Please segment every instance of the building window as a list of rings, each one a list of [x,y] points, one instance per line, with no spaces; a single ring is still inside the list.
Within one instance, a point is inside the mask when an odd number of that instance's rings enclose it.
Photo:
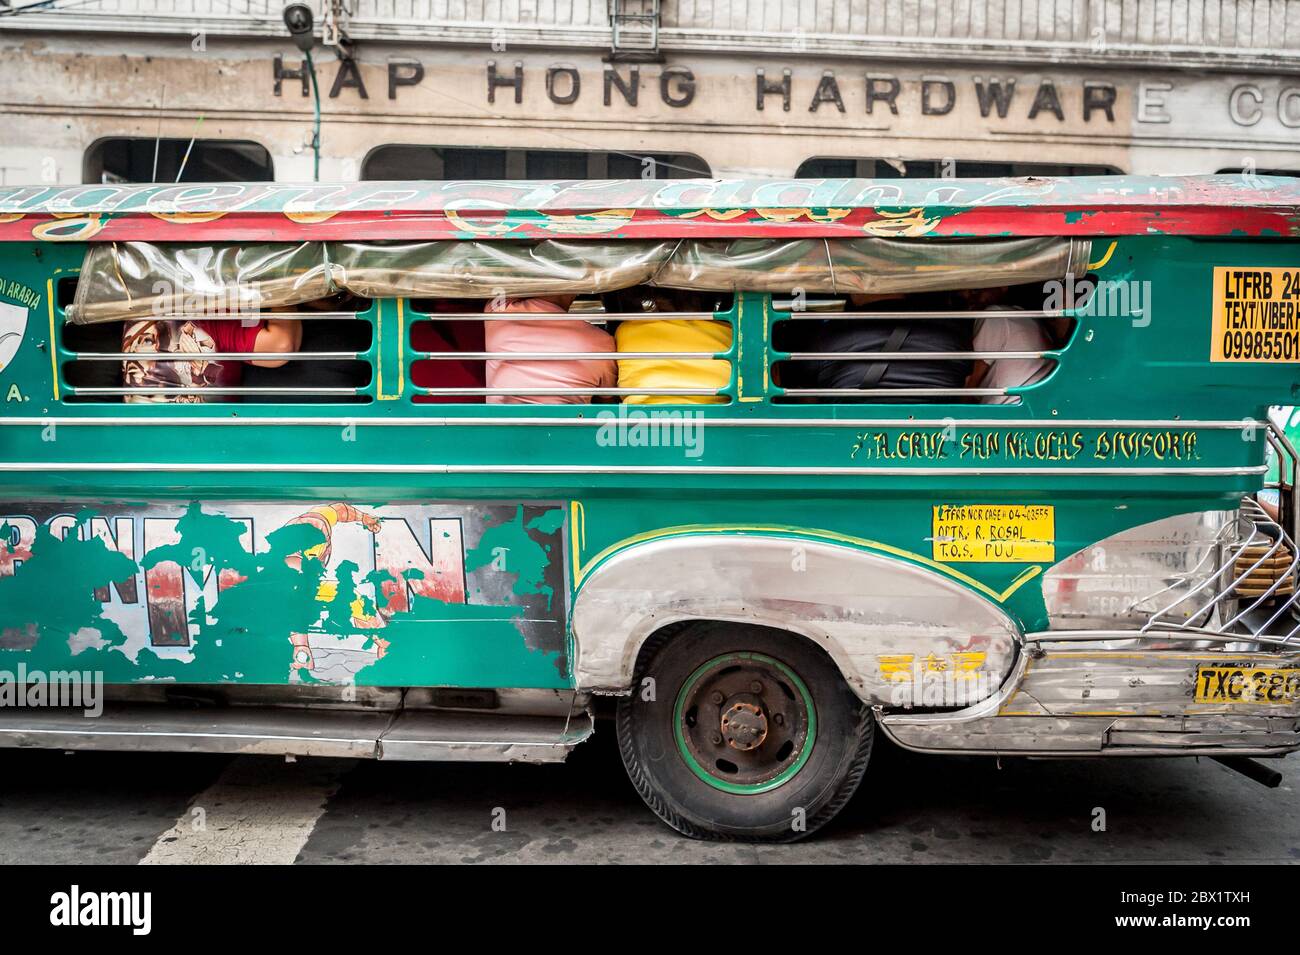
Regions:
[[[1116,167],[1101,165],[1005,162],[970,161],[964,160],[951,161],[951,168],[945,168],[946,160],[898,160],[815,157],[803,162],[796,172],[796,178],[867,178],[882,179],[905,178],[995,178],[1002,177],[1111,175],[1122,173]]]
[[[711,176],[708,165],[697,156],[688,154],[587,151],[442,147],[394,144],[377,147],[368,154],[362,164],[361,179],[366,180],[618,179],[629,178],[673,179]]]
[[[1255,169],[1247,170],[1241,167],[1234,167],[1216,170],[1216,175],[1248,174],[1259,176],[1300,177],[1300,169]]]
[[[85,153],[84,182],[92,183],[204,182],[233,181],[243,182],[274,181],[273,166],[269,152],[259,144],[247,141],[134,138],[113,138],[96,141]]]

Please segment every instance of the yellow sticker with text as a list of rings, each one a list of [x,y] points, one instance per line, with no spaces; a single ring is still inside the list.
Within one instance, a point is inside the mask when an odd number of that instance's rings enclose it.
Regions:
[[[1045,505],[949,505],[933,506],[933,558],[945,562],[1052,562],[1055,558],[1054,506]]]
[[[1211,354],[1211,362],[1300,362],[1300,268],[1238,267],[1215,267],[1214,273]]]

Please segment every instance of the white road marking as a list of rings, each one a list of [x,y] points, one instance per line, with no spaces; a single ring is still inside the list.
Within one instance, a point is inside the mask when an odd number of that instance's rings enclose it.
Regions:
[[[308,761],[288,764],[274,757],[237,757],[208,789],[196,795],[174,826],[162,834],[139,864],[291,864],[306,843],[332,795],[337,791],[346,763]]]

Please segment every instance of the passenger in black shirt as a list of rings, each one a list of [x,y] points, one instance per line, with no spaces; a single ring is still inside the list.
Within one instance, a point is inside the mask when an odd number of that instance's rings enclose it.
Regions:
[[[972,323],[964,320],[919,318],[874,320],[834,319],[808,321],[803,343],[791,350],[822,352],[959,352],[971,350]],[[961,390],[973,368],[970,360],[946,359],[894,360],[874,359],[870,360],[822,360],[793,363],[786,387],[795,388],[873,390],[916,388]],[[938,311],[947,308],[944,296],[918,294],[887,298],[856,296],[850,301],[854,311]],[[933,402],[942,398],[868,395],[860,398],[849,394],[817,398],[825,402],[868,403],[890,403]]]

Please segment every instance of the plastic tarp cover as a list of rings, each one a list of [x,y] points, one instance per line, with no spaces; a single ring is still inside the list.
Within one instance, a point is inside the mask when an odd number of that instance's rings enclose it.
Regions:
[[[81,324],[183,314],[250,311],[303,304],[344,290],[366,298],[481,298],[600,293],[644,284],[685,290],[838,293],[914,292],[1004,286],[1085,274],[1091,242],[1050,237],[980,240],[863,238],[857,239],[751,240],[545,240],[536,242],[440,241],[401,243],[320,242],[201,245],[132,242],[89,245],[68,319]]]

